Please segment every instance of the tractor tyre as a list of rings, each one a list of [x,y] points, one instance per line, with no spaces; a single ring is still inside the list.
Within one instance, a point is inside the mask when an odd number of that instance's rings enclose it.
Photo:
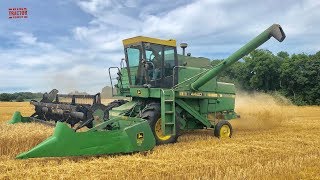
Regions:
[[[214,136],[218,137],[219,138],[225,138],[230,137],[231,139],[232,133],[232,128],[231,124],[227,121],[226,120],[222,120],[220,121],[216,124],[216,125],[214,129]]]
[[[170,135],[164,136],[161,129],[161,107],[159,103],[151,103],[146,106],[146,108],[142,111],[141,116],[141,118],[146,119],[148,122],[154,135],[156,142],[157,145],[159,145],[171,143],[175,143],[177,140],[179,132],[178,133],[179,130],[178,123],[176,123],[176,134],[174,135]]]

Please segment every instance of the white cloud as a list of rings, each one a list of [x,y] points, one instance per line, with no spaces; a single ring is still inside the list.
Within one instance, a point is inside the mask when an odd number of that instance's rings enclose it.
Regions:
[[[320,49],[320,38],[318,30],[320,26],[320,1],[314,0],[291,1],[285,0],[277,2],[273,0],[258,1],[248,0],[239,1],[233,0],[178,0],[174,1],[168,0],[151,1],[135,0],[92,0],[82,1],[71,0],[80,10],[90,15],[92,19],[83,25],[64,30],[70,34],[53,40],[41,38],[35,28],[33,29],[20,30],[8,35],[9,47],[0,46],[0,58],[3,62],[0,71],[0,91],[9,87],[16,89],[48,91],[52,88],[57,88],[63,92],[75,89],[95,93],[108,83],[106,70],[108,66],[118,66],[123,55],[122,39],[142,35],[167,39],[173,38],[189,44],[187,51],[196,56],[207,56],[211,58],[222,58],[222,56],[216,57],[216,54],[229,55],[273,23],[280,23],[287,35],[287,39],[281,44],[274,41],[266,43],[261,47],[276,52],[284,50],[290,53],[314,53]],[[50,37],[50,31],[45,31],[45,36]]]
[[[37,39],[37,38],[33,36],[33,34],[22,32],[14,32],[14,35],[18,36],[20,41],[21,42],[25,44],[32,45],[36,43]]]
[[[145,6],[140,5],[138,8],[127,8],[122,1],[104,1],[94,0],[86,2],[81,1],[79,4],[82,9],[95,17],[92,21],[94,25],[90,25],[86,27],[79,27],[86,31],[82,34],[87,41],[98,42],[97,39],[109,40],[103,36],[110,36],[108,33],[116,34],[117,38],[113,38],[114,43],[131,35],[145,35],[163,38],[175,38],[180,41],[187,41],[192,46],[202,46],[206,45],[217,46],[232,46],[245,43],[246,42],[269,26],[274,23],[280,23],[286,32],[288,37],[288,44],[295,43],[292,41],[301,40],[308,41],[308,39],[313,40],[312,36],[308,38],[298,37],[304,34],[312,33],[317,31],[315,22],[319,22],[320,11],[318,11],[319,7],[319,2],[315,1],[289,1],[287,0],[276,3],[271,0],[263,1],[234,1],[236,0],[220,1],[204,0],[187,3],[174,7],[165,13],[157,13],[156,6],[163,6],[163,1],[156,1]],[[268,43],[262,47],[273,49],[275,43]],[[125,10],[138,13],[138,15],[131,17]],[[292,47],[284,48],[292,53]],[[116,23],[110,23],[110,19],[115,20]],[[107,48],[115,47],[113,43],[111,46],[105,46]],[[201,51],[193,54],[201,54]],[[117,29],[116,33],[112,29]],[[102,42],[101,47],[105,45]],[[132,22],[135,24],[133,27]]]
[[[26,47],[35,46],[36,48],[45,49],[50,49],[54,47],[49,44],[50,43],[40,42],[38,41],[37,37],[36,37],[31,33],[23,32],[19,31],[17,32],[13,32],[13,35],[18,37],[18,42],[16,42],[17,45]],[[16,38],[14,38],[14,41],[16,41]]]
[[[19,37],[15,41],[18,46],[7,49],[0,49],[0,59],[4,60],[7,63],[3,63],[0,72],[0,92],[6,92],[9,86],[12,90],[21,91],[49,91],[50,89],[57,88],[60,92],[65,93],[76,90],[85,91],[91,93],[98,93],[104,86],[108,84],[106,80],[107,74],[106,70],[108,66],[118,65],[119,60],[123,57],[118,53],[111,52],[107,54],[100,49],[92,48],[85,49],[83,48],[75,48],[70,51],[66,49],[61,49],[53,44],[39,41],[33,34],[24,32],[15,32],[14,35]]]

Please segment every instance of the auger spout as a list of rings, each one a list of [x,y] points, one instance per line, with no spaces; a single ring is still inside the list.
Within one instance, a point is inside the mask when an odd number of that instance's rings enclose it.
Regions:
[[[276,39],[280,42],[282,42],[285,38],[286,37],[284,32],[279,24],[274,24],[242,47],[231,55],[226,59],[214,67],[203,75],[198,79],[192,83],[191,84],[191,89],[196,90],[205,84],[210,80],[215,77],[226,68],[228,67],[261,45],[267,41],[272,37]]]

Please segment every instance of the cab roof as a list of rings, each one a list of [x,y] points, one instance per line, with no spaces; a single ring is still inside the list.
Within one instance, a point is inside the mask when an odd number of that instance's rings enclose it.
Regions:
[[[138,36],[134,37],[126,39],[123,40],[123,44],[124,46],[132,44],[134,44],[142,42],[146,42],[151,43],[164,45],[169,46],[176,47],[176,40],[171,39],[169,40],[165,40],[154,38],[142,36]]]

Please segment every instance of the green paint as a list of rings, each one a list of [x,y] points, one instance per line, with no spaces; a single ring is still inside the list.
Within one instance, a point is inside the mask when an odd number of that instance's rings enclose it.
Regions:
[[[126,103],[121,106],[113,108],[113,109],[109,111],[109,115],[111,119],[112,118],[119,116],[124,113],[131,110],[133,108],[135,107],[133,106],[136,106],[138,102],[136,101],[130,101]]]
[[[17,156],[18,159],[34,158],[39,157],[52,157],[75,156],[102,155],[106,154],[123,153],[127,153],[134,152],[151,150],[155,145],[155,140],[149,125],[146,120],[142,120],[124,128],[119,130],[105,131],[98,131],[76,132],[65,124],[60,122],[58,122],[53,135],[38,145],[27,152],[22,153]]]
[[[161,88],[150,88],[142,87],[138,88],[134,87],[129,89],[131,90],[130,91],[131,97],[150,98],[149,97],[157,98],[160,98],[160,94]]]
[[[209,120],[200,115],[199,112],[197,112],[194,108],[190,106],[182,100],[180,99],[176,99],[176,103],[181,107],[188,112],[196,119],[202,123],[203,123],[203,125],[209,128],[212,126],[212,125]]]
[[[16,111],[13,115],[11,120],[9,120],[8,124],[13,124],[23,122],[21,123],[31,122],[29,117],[23,117],[19,111]]]
[[[208,99],[201,99],[200,101],[199,99],[200,113],[201,114],[207,114],[209,111],[208,107],[209,101]]]
[[[183,68],[179,68],[178,75],[178,83],[175,87],[175,89],[179,91],[186,90],[190,90],[190,83],[191,83],[198,79],[204,72],[208,71],[209,70],[204,68],[190,67],[181,67]],[[217,83],[216,78],[211,78],[204,86],[199,89],[199,91],[211,91],[215,89],[216,89]]]
[[[100,109],[96,109],[98,110],[94,111],[93,116],[95,120],[93,122],[94,127],[95,125],[104,121],[104,111]]]

